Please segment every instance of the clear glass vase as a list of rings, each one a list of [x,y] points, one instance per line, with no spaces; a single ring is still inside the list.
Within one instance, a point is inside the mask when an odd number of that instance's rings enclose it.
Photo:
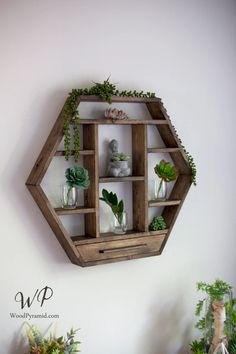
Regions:
[[[114,219],[113,233],[114,232],[116,234],[125,234],[127,230],[127,225],[128,221],[127,217],[127,213],[124,211],[125,212],[118,214],[120,215],[113,215]]]
[[[75,209],[77,205],[77,192],[75,188],[70,186],[66,184],[65,183],[62,187],[62,207],[66,209]]]
[[[205,302],[205,331],[204,335],[205,343],[207,343],[208,347],[211,345],[214,336],[216,336],[219,329],[216,330],[216,325],[217,317],[221,319],[222,323],[222,338],[226,338],[226,344],[230,339],[233,333],[232,302],[232,293],[230,292],[214,299],[208,296]]]
[[[154,195],[156,200],[165,200],[167,197],[167,182],[162,179],[158,179],[160,178],[156,179],[155,178]]]

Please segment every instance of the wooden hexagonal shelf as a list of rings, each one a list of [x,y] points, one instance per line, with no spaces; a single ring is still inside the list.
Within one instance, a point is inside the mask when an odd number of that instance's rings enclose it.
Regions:
[[[72,263],[82,266],[88,266],[150,256],[160,255],[163,250],[185,198],[192,182],[192,172],[186,155],[176,135],[173,127],[160,98],[137,98],[113,96],[111,102],[116,102],[146,104],[152,118],[140,120],[132,119],[114,121],[110,119],[79,119],[84,138],[83,147],[79,154],[83,157],[83,165],[89,171],[90,181],[90,187],[85,191],[84,206],[71,210],[60,208],[54,208],[51,204],[40,185],[45,174],[54,156],[63,156],[64,152],[57,149],[63,137],[64,123],[63,108],[56,121],[38,158],[27,180],[26,184],[35,201],[41,210],[61,245],[64,249]],[[130,125],[132,133],[132,176],[126,177],[115,177],[99,176],[98,167],[98,125],[111,125],[113,124]],[[115,235],[111,233],[100,233],[99,216],[99,196],[98,192],[100,183],[124,182],[132,181],[133,213],[133,229],[128,231],[125,235]],[[164,153],[169,153],[174,165],[179,169],[179,175],[167,200],[162,201],[148,200],[148,186],[147,157],[149,153]],[[85,232],[83,236],[71,236],[64,227],[59,217],[61,215],[74,215],[81,214],[84,218]],[[162,215],[167,225],[167,229],[160,231],[149,231],[148,218],[148,210],[153,207],[164,207]],[[147,128],[150,125],[157,129],[166,147],[148,148],[147,135]],[[102,102],[98,96],[82,95],[77,98],[78,105],[82,102]]]

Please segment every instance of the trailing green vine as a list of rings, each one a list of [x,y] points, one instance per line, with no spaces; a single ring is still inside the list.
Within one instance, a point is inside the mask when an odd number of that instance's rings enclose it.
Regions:
[[[192,175],[191,177],[193,185],[196,186],[196,177],[197,171],[193,156],[188,152],[183,144],[181,139],[179,137],[176,129],[174,125],[171,123],[176,136],[187,158],[189,165],[191,169]]]
[[[80,155],[79,154],[80,146],[80,142],[79,125],[79,115],[78,111],[76,111],[74,117],[74,157],[75,161],[78,161]]]
[[[65,157],[67,161],[71,155],[71,145],[70,126],[70,122],[72,118],[74,125],[74,155],[75,161],[78,161],[79,157],[80,142],[79,131],[79,113],[77,109],[78,104],[77,100],[78,96],[83,95],[98,95],[102,100],[111,104],[112,100],[112,96],[129,97],[136,97],[151,98],[155,97],[155,93],[139,91],[133,90],[135,91],[119,91],[115,84],[110,83],[109,78],[102,83],[95,82],[91,88],[78,89],[74,89],[70,92],[65,104],[64,109],[64,137]]]
[[[99,96],[102,100],[111,104],[112,100],[112,96],[125,97],[153,98],[156,98],[155,93],[132,90],[126,91],[128,90],[119,91],[115,84],[109,82],[109,78],[102,83],[95,82],[91,88],[78,89],[74,89],[70,92],[65,104],[64,109],[64,139],[65,157],[67,161],[71,155],[71,146],[70,123],[71,119],[74,124],[74,158],[77,162],[79,158],[80,143],[79,118],[79,113],[77,109],[78,105],[77,99],[81,95],[95,95]],[[183,145],[181,139],[180,139],[174,126],[172,125],[177,138],[180,143],[182,148],[185,153],[189,163],[192,173],[192,183],[196,186],[196,165],[192,156],[186,149]]]

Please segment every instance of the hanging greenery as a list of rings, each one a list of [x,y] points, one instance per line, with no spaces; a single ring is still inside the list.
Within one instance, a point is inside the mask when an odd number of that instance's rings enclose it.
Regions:
[[[154,98],[156,97],[155,93],[149,92],[140,91],[132,90],[126,91],[128,90],[119,91],[115,84],[109,82],[109,77],[102,83],[94,82],[94,84],[91,88],[77,89],[73,89],[69,94],[64,107],[64,140],[65,156],[66,160],[69,160],[71,153],[71,144],[70,123],[72,119],[74,126],[74,158],[77,162],[79,158],[80,142],[79,117],[79,113],[77,109],[78,105],[77,99],[81,95],[95,95],[99,96],[102,100],[111,104],[112,100],[112,96],[127,97]],[[192,183],[196,186],[196,174],[197,172],[195,163],[193,158],[191,154],[187,151],[183,145],[181,140],[178,135],[174,126],[173,126],[176,136],[180,143],[185,153],[189,163],[192,173]]]
[[[139,92],[135,90],[133,91],[119,91],[115,84],[110,83],[109,78],[102,83],[95,82],[91,88],[79,89],[74,89],[70,92],[65,104],[64,109],[64,137],[65,157],[67,161],[71,155],[71,146],[70,123],[72,119],[74,126],[74,157],[75,161],[78,161],[79,157],[80,142],[79,129],[79,113],[77,109],[78,104],[77,101],[78,96],[83,95],[98,95],[102,100],[111,104],[112,100],[112,96],[131,97],[142,97],[151,98],[155,97],[155,93],[147,92],[145,93],[142,91]]]
[[[172,123],[172,126],[174,130],[175,135],[179,142],[187,158],[189,165],[191,169],[192,175],[192,182],[195,187],[196,185],[196,177],[197,171],[193,156],[188,152],[183,144],[181,139],[179,138],[178,134],[174,125]]]

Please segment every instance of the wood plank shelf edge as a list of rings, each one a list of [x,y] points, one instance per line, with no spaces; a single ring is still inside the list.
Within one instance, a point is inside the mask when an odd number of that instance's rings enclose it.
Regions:
[[[108,241],[123,240],[133,238],[156,236],[166,235],[168,233],[168,229],[157,231],[140,232],[133,230],[129,230],[125,233],[127,234],[119,235],[115,234],[111,232],[105,233],[100,233],[99,237],[95,238],[94,237],[82,236],[72,236],[71,239],[72,240],[74,245],[86,244],[103,242]]]
[[[55,213],[56,211],[57,215],[69,215],[82,214],[95,213],[96,211],[96,209],[95,208],[83,207],[78,207],[74,209],[56,208],[55,209]]]
[[[100,183],[118,182],[137,181],[144,181],[144,176],[129,176],[125,177],[100,177],[99,180]]]
[[[150,200],[148,203],[149,207],[157,207],[166,206],[179,205],[181,202],[181,200],[165,200],[161,201],[160,199],[160,201],[156,200]]]
[[[180,148],[176,147],[172,148],[148,148],[147,151],[149,153],[165,153],[176,152],[180,151]]]
[[[140,120],[138,119],[116,120],[103,118],[101,119],[81,119],[79,120],[79,124],[86,124],[109,125],[168,125],[168,122],[164,119],[156,120],[144,119]]]
[[[93,150],[79,150],[79,154],[82,156],[83,155],[94,155],[95,153],[95,151]],[[65,151],[63,150],[57,150],[55,154],[55,156],[65,156]],[[75,152],[74,150],[71,150],[71,154],[72,156],[76,153]]]

